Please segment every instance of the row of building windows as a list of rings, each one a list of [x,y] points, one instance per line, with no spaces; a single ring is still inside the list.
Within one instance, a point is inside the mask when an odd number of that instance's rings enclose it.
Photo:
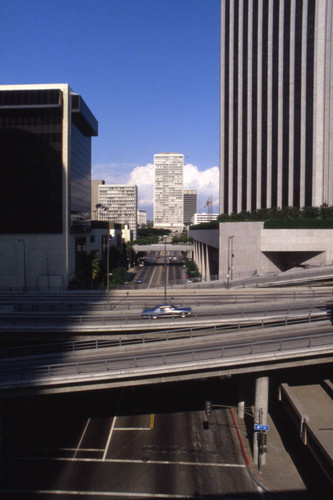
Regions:
[[[303,119],[305,126],[304,146],[305,150],[305,205],[311,205],[312,183],[313,94],[315,1],[287,0],[264,2],[253,0],[251,13],[247,1],[224,1],[224,45],[222,50],[223,66],[223,110],[224,145],[221,160],[224,166],[223,181],[223,211],[227,212],[254,209],[258,208],[258,199],[260,207],[278,206],[281,198],[283,207],[289,204],[300,205],[301,165],[301,124]],[[290,155],[290,123],[293,127],[292,155]],[[302,117],[302,95],[305,100],[305,112]],[[250,182],[251,187],[250,200],[246,189]],[[304,79],[302,82],[302,65],[306,67]],[[279,139],[280,126],[283,131],[283,138]],[[293,168],[292,186],[289,172]],[[278,164],[282,159],[282,169],[280,173]],[[293,106],[293,115],[290,115],[291,102]],[[306,37],[306,44],[302,44],[302,37]],[[239,155],[239,141],[241,141],[241,155]],[[262,145],[258,157],[258,143]],[[304,31],[304,17],[307,23]],[[283,59],[283,73],[280,65]],[[302,94],[302,86],[307,91]],[[259,14],[259,5],[263,6]],[[251,102],[249,96],[249,88],[251,92]],[[306,53],[301,52],[306,46]]]

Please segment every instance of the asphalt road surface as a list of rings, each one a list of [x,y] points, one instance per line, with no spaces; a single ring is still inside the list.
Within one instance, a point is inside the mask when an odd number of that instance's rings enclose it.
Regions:
[[[208,429],[204,429],[203,420],[204,398],[213,396],[207,393],[207,384],[196,383],[132,389],[39,398],[28,398],[5,403],[4,413],[5,443],[5,467],[0,489],[0,498],[13,499],[58,499],[62,500],[76,498],[94,500],[109,498],[225,498],[230,499],[242,494],[258,493],[257,487],[248,474],[228,408],[213,408]]]

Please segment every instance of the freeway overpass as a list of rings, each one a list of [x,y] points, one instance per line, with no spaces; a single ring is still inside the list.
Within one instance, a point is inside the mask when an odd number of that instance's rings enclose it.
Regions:
[[[132,246],[135,252],[143,251],[152,252],[164,252],[166,248],[167,253],[172,252],[193,252],[194,250],[194,246],[193,244],[175,245],[168,243],[164,244],[162,241],[162,243],[147,245],[140,245],[136,244]]]
[[[207,318],[200,321],[202,330],[194,334],[192,325],[186,322],[176,325],[170,322],[174,328],[174,336],[170,332],[152,331],[144,334],[130,333],[128,324],[123,326],[116,339],[110,333],[106,334],[105,325],[92,342],[72,342],[65,344],[54,344],[54,350],[33,355],[29,352],[21,353],[15,358],[3,359],[0,374],[0,394],[2,398],[33,394],[47,394],[93,390],[201,379],[249,375],[254,376],[256,385],[255,414],[260,408],[264,425],[268,410],[268,374],[295,367],[323,365],[331,368],[333,360],[333,334],[331,322],[327,315],[326,302],[327,298],[321,297],[319,301],[322,312],[311,311],[309,316],[309,305],[305,306],[306,313],[292,325],[285,321],[285,314],[281,315],[279,326],[274,326],[270,314],[265,328],[256,329],[248,324],[249,318],[242,317],[243,327],[228,318],[225,310],[223,317],[215,318],[208,325]],[[41,307],[54,314],[54,304],[42,302]],[[240,315],[239,297],[235,298],[228,294],[221,300],[226,301],[228,296],[235,302],[237,310]],[[325,442],[317,444],[322,455],[326,455]],[[230,329],[222,332],[215,326],[222,323]],[[290,308],[290,291],[283,307]],[[213,296],[214,306],[219,311],[218,298]],[[9,315],[19,318],[14,306]],[[34,318],[43,312],[33,310]],[[321,321],[308,322],[311,316]],[[254,454],[258,452],[254,440]],[[249,300],[247,295],[243,295],[243,299]],[[133,345],[133,339],[140,341]],[[27,316],[23,316],[22,320],[27,321]],[[270,297],[270,308],[272,300],[277,299]],[[148,324],[152,330],[152,321]],[[4,304],[4,311],[9,304]],[[259,307],[267,308],[267,304]]]
[[[213,341],[206,336],[190,339],[190,343],[183,338],[149,343],[144,342],[133,349],[129,343],[123,346],[120,338],[118,346],[108,346],[110,340],[88,343],[84,353],[81,342],[69,344],[59,348],[61,359],[56,361],[58,353],[17,358],[13,367],[13,359],[3,360],[0,376],[0,397],[14,397],[18,395],[45,394],[82,391],[164,383],[205,378],[216,378],[251,374],[256,376],[256,391],[254,410],[255,424],[266,424],[268,416],[268,374],[273,371],[287,368],[326,364],[331,366],[333,362],[333,334],[331,325],[325,327],[320,323],[303,325],[297,335],[287,336],[287,329],[295,331],[295,325],[283,330],[285,337],[273,335],[273,339],[257,340],[258,332],[253,332],[254,340],[240,342],[241,331],[238,336],[233,333],[234,342],[223,340],[225,336],[214,336]],[[299,404],[289,391],[288,396],[289,407],[296,408],[296,416],[301,415],[301,428],[306,430],[314,455],[328,476],[332,477],[333,462],[332,427],[327,428],[325,434],[317,432],[315,436],[316,420],[312,416],[311,427],[299,408]],[[253,457],[255,463],[265,464],[266,455],[259,453],[257,439],[253,439]],[[327,411],[333,416],[333,399],[327,402]],[[244,407],[246,403],[239,401],[239,409]],[[284,388],[283,395],[288,392]]]
[[[3,359],[0,375],[0,395],[5,398],[20,394],[70,392],[180,381],[202,378],[222,377],[235,375],[260,373],[306,365],[333,364],[333,331],[329,321],[315,323],[305,323],[286,327],[235,331],[220,333],[213,329],[195,335],[190,331],[182,330],[174,335],[159,333],[142,336],[136,339],[132,337],[105,338],[86,341],[56,343],[35,348],[36,355],[31,355],[32,346],[25,351],[21,347],[20,356]]]

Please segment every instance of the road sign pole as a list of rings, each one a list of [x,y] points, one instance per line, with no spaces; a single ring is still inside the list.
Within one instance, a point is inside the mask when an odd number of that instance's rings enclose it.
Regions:
[[[264,453],[260,453],[258,438],[258,432],[267,430],[268,404],[268,399],[269,377],[259,377],[256,379],[255,396],[254,421],[255,426],[254,428],[253,451],[253,460],[256,465],[260,468],[266,463],[266,448],[262,450]]]

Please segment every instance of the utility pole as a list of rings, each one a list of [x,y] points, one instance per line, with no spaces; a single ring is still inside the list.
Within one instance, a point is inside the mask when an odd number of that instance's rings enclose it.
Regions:
[[[164,261],[165,281],[164,292],[164,303],[167,304],[167,265],[166,248],[166,243],[167,235],[165,235],[163,236],[164,240],[164,254],[165,252]]]
[[[110,237],[108,233],[107,240],[107,281],[107,308],[109,311],[110,307],[109,289],[109,264],[110,266],[109,257],[109,243]]]
[[[228,250],[227,261],[227,288],[229,288],[230,284],[230,278],[232,281],[233,277],[233,256],[234,258],[233,249],[233,240],[234,236],[229,236],[228,239],[228,245],[227,252]]]

